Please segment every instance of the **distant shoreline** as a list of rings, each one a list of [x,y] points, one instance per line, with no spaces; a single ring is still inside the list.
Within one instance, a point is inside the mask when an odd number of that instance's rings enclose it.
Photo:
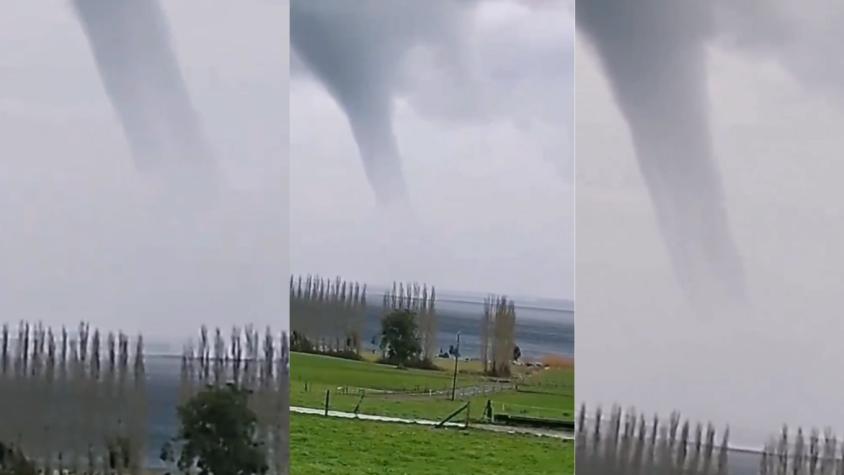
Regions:
[[[528,309],[561,312],[573,313],[575,309],[570,308],[546,306],[542,306],[534,304],[521,304],[516,300],[514,300],[515,307],[518,309]],[[436,302],[462,303],[475,305],[484,303],[482,301],[470,300],[466,299],[443,297],[438,297]]]
[[[487,294],[476,292],[461,292],[445,290],[437,290],[437,302],[444,302],[473,304],[482,304],[484,298],[488,295],[504,295],[513,300],[517,308],[523,308],[552,311],[575,312],[575,303],[570,300],[561,298],[541,297],[531,297],[522,295],[498,294],[493,293]],[[381,296],[390,289],[387,287],[375,286],[369,288],[368,294]]]

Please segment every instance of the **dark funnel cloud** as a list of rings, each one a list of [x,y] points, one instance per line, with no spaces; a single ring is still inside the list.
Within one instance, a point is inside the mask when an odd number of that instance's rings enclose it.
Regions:
[[[415,0],[397,0],[389,2],[366,0],[351,2],[343,0],[292,0],[291,5],[291,43],[298,56],[319,79],[345,113],[356,141],[368,180],[379,204],[406,203],[407,194],[400,153],[393,129],[392,115],[394,95],[397,90],[399,64],[407,52],[420,42],[449,36],[448,27],[459,14],[462,6],[450,0],[423,2]]]
[[[729,228],[720,176],[713,157],[709,126],[704,45],[711,31],[713,13],[709,2],[680,2],[661,0],[622,2],[611,0],[591,0],[577,4],[576,14],[577,26],[590,39],[600,58],[617,103],[630,129],[636,153],[677,278],[694,308],[700,312],[708,312],[713,306],[728,302],[739,303],[744,299],[744,280],[741,260]]]
[[[580,42],[578,56],[589,59],[578,64],[578,174],[597,178],[578,189],[578,227],[578,260],[587,263],[578,267],[578,399],[589,404],[621,402],[659,413],[678,409],[688,416],[730,425],[733,442],[757,449],[786,422],[789,426],[844,427],[840,398],[842,382],[828,372],[844,358],[839,337],[844,230],[841,191],[844,109],[841,101],[844,82],[844,56],[839,53],[844,37],[844,1],[795,2],[790,0],[632,1],[578,1],[578,27],[593,40]],[[682,318],[690,313],[672,281],[666,286],[660,248],[652,249],[651,224],[642,219],[641,190],[627,186],[628,168],[622,162],[631,150],[643,154],[642,141],[606,140],[622,132],[649,130],[651,117],[661,117],[664,145],[680,149],[671,158],[688,159],[688,149],[671,134],[690,127],[689,118],[706,121],[692,130],[711,130],[717,160],[722,169],[733,234],[739,245],[746,279],[747,305],[738,308],[741,317],[719,322]],[[606,111],[606,91],[615,92],[615,101],[627,122]],[[678,92],[680,78],[687,76],[690,67],[697,72]],[[701,246],[708,243],[696,234],[686,237]],[[689,100],[701,109],[695,114],[688,113]],[[608,87],[586,83],[606,78]],[[730,388],[719,395],[710,388]],[[594,71],[593,57],[602,71]],[[779,390],[784,383],[795,390]]]
[[[210,149],[203,136],[170,42],[166,18],[157,0],[132,1],[126,0],[74,0],[75,7],[93,53],[101,79],[120,120],[138,169],[170,176],[186,174],[194,181],[210,180],[214,175],[214,165]]]
[[[298,273],[340,274],[377,284],[404,278],[437,282],[437,286],[462,291],[571,297],[573,276],[573,171],[572,114],[574,3],[557,0],[293,0],[290,5],[293,54],[291,61],[291,201],[302,204],[291,209],[291,268]],[[390,205],[406,194],[412,207]]]

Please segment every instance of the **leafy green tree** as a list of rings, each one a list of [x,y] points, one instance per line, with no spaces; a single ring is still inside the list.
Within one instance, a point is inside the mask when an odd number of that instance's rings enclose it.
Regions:
[[[387,360],[399,366],[404,366],[410,362],[418,360],[422,350],[421,343],[417,331],[415,313],[406,309],[395,310],[383,317],[382,326],[380,348],[386,352]]]
[[[181,445],[181,451],[178,461],[178,468],[185,472],[195,465],[199,470],[199,475],[252,475],[265,474],[268,470],[265,450],[258,441],[257,432],[257,416],[248,408],[249,391],[230,385],[223,387],[209,387],[178,408],[181,426],[176,442]]]

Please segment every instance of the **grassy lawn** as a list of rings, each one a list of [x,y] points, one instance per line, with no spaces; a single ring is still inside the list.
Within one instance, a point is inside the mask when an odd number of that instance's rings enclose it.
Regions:
[[[385,395],[368,391],[362,401],[356,388],[416,392],[451,388],[452,376],[451,371],[419,370],[413,369],[401,370],[389,365],[380,365],[370,361],[354,361],[316,355],[291,353],[291,405],[320,408],[324,407],[326,390],[330,390],[330,409],[351,412],[360,401],[360,413],[439,420],[443,418],[463,404],[465,400],[451,401],[444,397]],[[480,419],[487,400],[492,400],[494,412],[568,420],[574,419],[573,389],[574,370],[570,368],[553,368],[526,373],[525,368],[517,368],[518,390],[501,391],[490,395],[480,395],[470,398],[472,419]],[[473,386],[489,380],[479,374],[478,362],[461,362],[459,368],[458,387]],[[445,367],[449,362],[445,360],[436,362]]]
[[[496,433],[475,430],[435,429],[421,426],[338,419],[307,415],[292,414],[290,425],[291,472],[297,475],[320,474],[375,474],[440,475],[444,473],[467,475],[489,475],[522,473],[535,474],[574,474],[574,457],[573,442],[539,437]]]
[[[350,386],[375,389],[418,392],[451,388],[452,382],[452,374],[445,371],[437,371],[413,369],[400,370],[391,365],[383,365],[368,361],[357,361],[325,356],[300,353],[291,353],[291,381],[327,384],[337,386]],[[460,379],[459,384],[466,386],[477,384],[482,378],[477,375],[468,375]]]
[[[562,419],[572,421],[574,420],[574,369],[566,367],[544,369],[526,376],[518,385],[518,391],[500,393],[493,396],[492,400],[496,410],[513,414],[556,418],[560,418],[560,408],[562,408]]]
[[[546,393],[534,393],[521,390],[519,391],[506,391],[495,394],[490,397],[481,397],[473,399],[472,406],[477,401],[480,408],[487,400],[491,398],[494,412],[502,412],[514,415],[534,416],[552,419],[573,420],[574,408],[573,394],[566,395]]]

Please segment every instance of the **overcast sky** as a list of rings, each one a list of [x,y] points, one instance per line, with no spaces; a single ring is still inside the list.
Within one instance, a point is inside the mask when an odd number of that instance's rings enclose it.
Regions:
[[[294,272],[336,275],[380,285],[401,279],[426,282],[444,289],[573,299],[573,144],[572,137],[573,9],[570,2],[561,1],[389,2],[318,0],[300,5],[326,18],[339,18],[330,34],[344,39],[343,60],[379,69],[367,87],[377,87],[393,104],[393,126],[412,208],[411,212],[385,212],[376,206],[347,117],[326,87],[293,51],[290,94],[291,122],[291,264]],[[297,29],[295,5],[291,28]]]
[[[680,410],[690,417],[731,425],[733,442],[759,447],[785,423],[844,429],[844,407],[839,403],[844,386],[835,374],[844,356],[842,347],[841,284],[844,280],[844,202],[841,197],[844,110],[840,86],[844,69],[836,47],[841,43],[840,22],[844,9],[831,3],[748,2],[736,10],[718,10],[711,38],[707,44],[705,70],[714,154],[723,179],[730,226],[744,266],[749,308],[694,317],[676,281],[632,147],[630,135],[592,47],[579,35],[576,51],[577,223],[577,399],[591,403],[635,405],[646,412]]]
[[[12,322],[22,319],[75,326],[81,318],[103,328],[143,331],[152,338],[191,336],[199,325],[270,324],[276,329],[287,328],[287,153],[288,7],[286,1],[209,2],[170,0],[163,2],[172,41],[191,98],[215,159],[220,163],[222,179],[214,198],[192,199],[196,180],[188,179],[169,189],[156,174],[137,171],[124,133],[98,73],[90,47],[70,2],[15,2],[5,7],[0,23],[0,168],[0,321]]]

